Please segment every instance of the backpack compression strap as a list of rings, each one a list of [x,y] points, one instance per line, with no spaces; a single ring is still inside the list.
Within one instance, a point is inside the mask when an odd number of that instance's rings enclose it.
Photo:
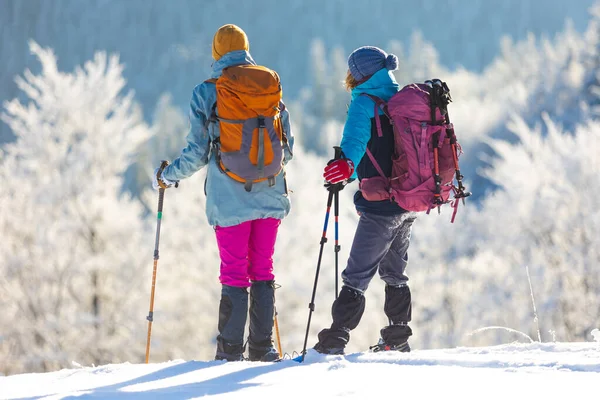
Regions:
[[[258,143],[257,166],[259,173],[259,178],[263,178],[265,165],[265,155],[264,132],[266,128],[265,120],[265,116],[259,116],[255,118],[258,120]],[[232,124],[243,124],[248,120],[232,120],[219,117],[216,111],[216,102],[212,108],[211,116],[207,119],[206,126],[207,126],[212,122],[216,122],[221,121]],[[213,148],[215,151],[217,164],[222,171],[226,173],[231,171],[224,167],[223,163],[221,162],[220,151],[220,141],[218,137],[217,139],[213,141]],[[244,185],[245,191],[251,192],[254,181],[250,179],[245,181]],[[270,187],[275,185],[275,175],[266,177]],[[287,145],[287,137],[285,141]]]

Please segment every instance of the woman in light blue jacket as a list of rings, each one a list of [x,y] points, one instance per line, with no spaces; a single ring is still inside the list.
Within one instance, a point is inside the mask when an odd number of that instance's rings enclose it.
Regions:
[[[206,212],[209,223],[215,228],[221,258],[220,275],[222,290],[219,314],[216,359],[232,361],[244,359],[244,330],[248,313],[248,288],[250,288],[250,307],[249,358],[254,361],[273,361],[280,357],[272,344],[272,331],[274,311],[274,280],[272,259],[279,222],[290,212],[290,205],[283,168],[272,183],[267,180],[253,183],[250,191],[245,190],[244,184],[233,179],[223,172],[218,164],[216,155],[211,146],[220,136],[218,123],[206,123],[212,114],[217,96],[215,82],[207,81],[195,87],[192,97],[189,117],[191,125],[187,140],[187,147],[183,149],[179,157],[164,169],[159,179],[155,178],[154,186],[168,187],[175,182],[190,176],[203,167],[208,166],[205,191],[207,197]],[[219,78],[225,68],[241,65],[256,65],[249,52],[248,36],[236,25],[223,25],[216,33],[213,40],[212,53],[215,60],[211,79]],[[287,144],[284,148],[283,165],[291,160],[294,140],[290,127],[289,112],[283,107],[280,116]]]

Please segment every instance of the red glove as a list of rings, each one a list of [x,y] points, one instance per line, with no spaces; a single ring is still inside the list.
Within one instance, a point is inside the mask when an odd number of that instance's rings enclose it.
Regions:
[[[336,184],[342,182],[349,179],[352,175],[354,171],[354,166],[353,162],[349,159],[336,159],[338,160],[333,160],[325,167],[323,176],[328,183]]]

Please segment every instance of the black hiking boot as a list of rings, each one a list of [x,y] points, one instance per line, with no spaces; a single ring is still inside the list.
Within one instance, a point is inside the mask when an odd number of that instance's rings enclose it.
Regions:
[[[231,344],[226,342],[219,336],[217,339],[217,349],[215,357],[215,360],[236,361],[243,361],[244,359],[243,352],[244,354],[244,348],[243,344]]]
[[[374,346],[370,346],[370,351],[373,352],[394,351],[401,352],[410,352],[411,350],[409,345],[408,342],[401,343],[396,345],[391,345],[387,344],[380,338],[378,343]]]
[[[279,352],[274,348],[271,341],[270,341],[262,346],[253,343],[249,343],[248,357],[249,361],[272,362],[280,361],[281,359]]]
[[[336,329],[332,328],[327,328],[320,331],[318,335],[319,342],[313,347],[317,352],[322,354],[337,355],[343,355],[345,347],[349,340],[349,334],[350,330],[346,328],[340,328]]]
[[[356,328],[364,312],[365,306],[365,298],[362,292],[347,286],[343,286],[338,297],[334,302],[332,306],[332,315],[333,321],[331,327],[321,330],[318,335],[319,342],[313,348],[321,354],[344,355],[344,349],[349,341],[350,335],[350,331]]]
[[[273,347],[272,335],[274,320],[274,297],[275,283],[272,281],[254,281],[251,286],[250,291],[250,308],[249,312],[250,316],[248,345],[249,351],[249,361],[255,361],[271,362],[281,360],[280,355],[277,350]]]
[[[247,319],[248,307],[248,293],[246,288],[235,287],[226,285],[222,285],[221,299],[219,309],[219,314],[217,344],[215,360],[240,361],[244,359],[243,353],[245,349],[243,344],[244,340],[244,330]]]
[[[395,286],[386,285],[385,292],[385,297],[384,310],[389,320],[389,325],[380,330],[381,338],[377,345],[369,347],[372,352],[389,351],[410,352],[410,347],[407,340],[412,336],[412,330],[409,325],[412,315],[412,308],[411,293],[409,287],[405,284]]]
[[[318,353],[328,355],[344,355],[344,347],[328,347],[323,344],[323,343],[319,342],[313,347]]]

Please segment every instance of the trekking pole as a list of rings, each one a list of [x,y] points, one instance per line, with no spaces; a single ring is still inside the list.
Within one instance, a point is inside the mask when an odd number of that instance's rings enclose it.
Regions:
[[[334,213],[335,235],[335,243],[334,247],[335,261],[335,298],[337,301],[338,295],[338,279],[339,275],[338,262],[339,252],[341,248],[339,244],[339,190],[334,192]],[[334,158],[337,159],[341,158],[342,151],[340,146],[334,146]]]
[[[279,330],[278,317],[277,319],[278,314],[277,309],[275,303],[275,299],[274,301],[274,326],[276,337],[277,344],[280,357],[283,357],[280,334]],[[274,283],[273,288],[274,286],[274,290],[280,289],[281,285]]]
[[[304,361],[306,350],[312,314],[314,310],[315,306],[314,304],[321,263],[324,246],[327,241],[326,235],[331,205],[333,200],[334,192],[330,191],[328,196],[326,212],[323,231],[320,243],[320,247],[314,282],[311,300],[309,304],[309,313],[303,349],[301,353],[301,356],[294,359],[295,361],[302,362]]]
[[[311,320],[315,305],[314,303],[320,270],[324,246],[327,241],[327,231],[331,207],[335,193],[337,192],[333,189],[328,191],[329,192],[322,236],[320,242],[320,247],[317,264],[311,300],[309,304],[309,313],[303,348],[300,356],[295,358],[294,361],[303,362],[305,357],[308,338]],[[335,155],[337,159],[341,155],[341,148],[335,146]],[[336,280],[337,278],[337,272],[336,274]]]
[[[335,298],[337,301],[338,295],[338,276],[339,278],[338,259],[340,248],[339,244],[339,221],[338,223],[339,217],[339,191],[334,193],[334,211],[335,233],[335,244],[334,248],[335,258]]]
[[[165,189],[161,187],[159,190],[158,209],[157,218],[157,224],[155,242],[154,257],[152,281],[151,287],[150,306],[149,313],[146,318],[148,321],[148,328],[146,350],[145,363],[149,362],[150,345],[152,324],[153,320],[153,313],[155,292],[156,278],[159,255],[159,244],[160,232],[162,216],[163,204]],[[161,164],[157,175],[160,177],[160,175],[166,166],[170,164],[164,159]]]
[[[277,316],[278,314],[275,306],[274,321],[274,325],[276,336],[277,344],[280,357],[283,357],[280,334],[279,329],[278,321]]]

